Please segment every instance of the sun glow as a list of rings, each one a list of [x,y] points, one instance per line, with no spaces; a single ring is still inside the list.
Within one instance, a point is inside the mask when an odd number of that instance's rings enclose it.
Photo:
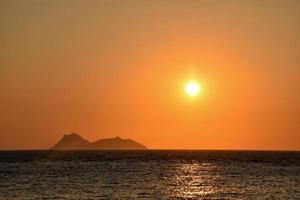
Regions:
[[[200,92],[201,94],[201,86],[195,81],[190,81],[186,84],[185,88],[185,92],[190,96],[197,96]]]

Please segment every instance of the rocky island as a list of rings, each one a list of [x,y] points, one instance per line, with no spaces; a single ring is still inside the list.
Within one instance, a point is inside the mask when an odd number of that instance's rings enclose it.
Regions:
[[[57,142],[51,149],[52,150],[142,150],[147,149],[147,147],[130,139],[124,139],[119,137],[102,139],[92,142],[90,142],[79,135],[75,133],[70,133],[72,134],[65,134],[62,139]]]

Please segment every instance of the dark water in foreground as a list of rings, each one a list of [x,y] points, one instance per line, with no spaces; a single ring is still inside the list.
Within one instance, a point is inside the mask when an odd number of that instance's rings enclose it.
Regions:
[[[265,152],[243,151],[1,151],[0,156],[0,199],[112,199],[300,199],[300,152]]]

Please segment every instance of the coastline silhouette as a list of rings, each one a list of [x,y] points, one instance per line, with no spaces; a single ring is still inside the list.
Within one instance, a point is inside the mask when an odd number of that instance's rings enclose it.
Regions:
[[[51,149],[52,150],[89,150],[87,149],[94,150],[99,150],[103,149],[112,150],[138,150],[147,149],[147,147],[131,139],[124,139],[119,137],[111,138],[106,138],[97,140],[93,142],[90,142],[82,137],[76,133],[72,133],[70,134],[65,134],[62,139],[57,142]]]

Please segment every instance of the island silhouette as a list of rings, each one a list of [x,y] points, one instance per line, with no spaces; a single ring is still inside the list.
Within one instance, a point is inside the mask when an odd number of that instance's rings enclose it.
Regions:
[[[57,142],[51,149],[52,150],[102,150],[134,150],[140,150],[147,149],[147,147],[131,139],[124,139],[119,137],[111,138],[100,139],[93,142],[90,142],[82,137],[76,133],[73,133],[69,134],[65,134],[62,139]]]

